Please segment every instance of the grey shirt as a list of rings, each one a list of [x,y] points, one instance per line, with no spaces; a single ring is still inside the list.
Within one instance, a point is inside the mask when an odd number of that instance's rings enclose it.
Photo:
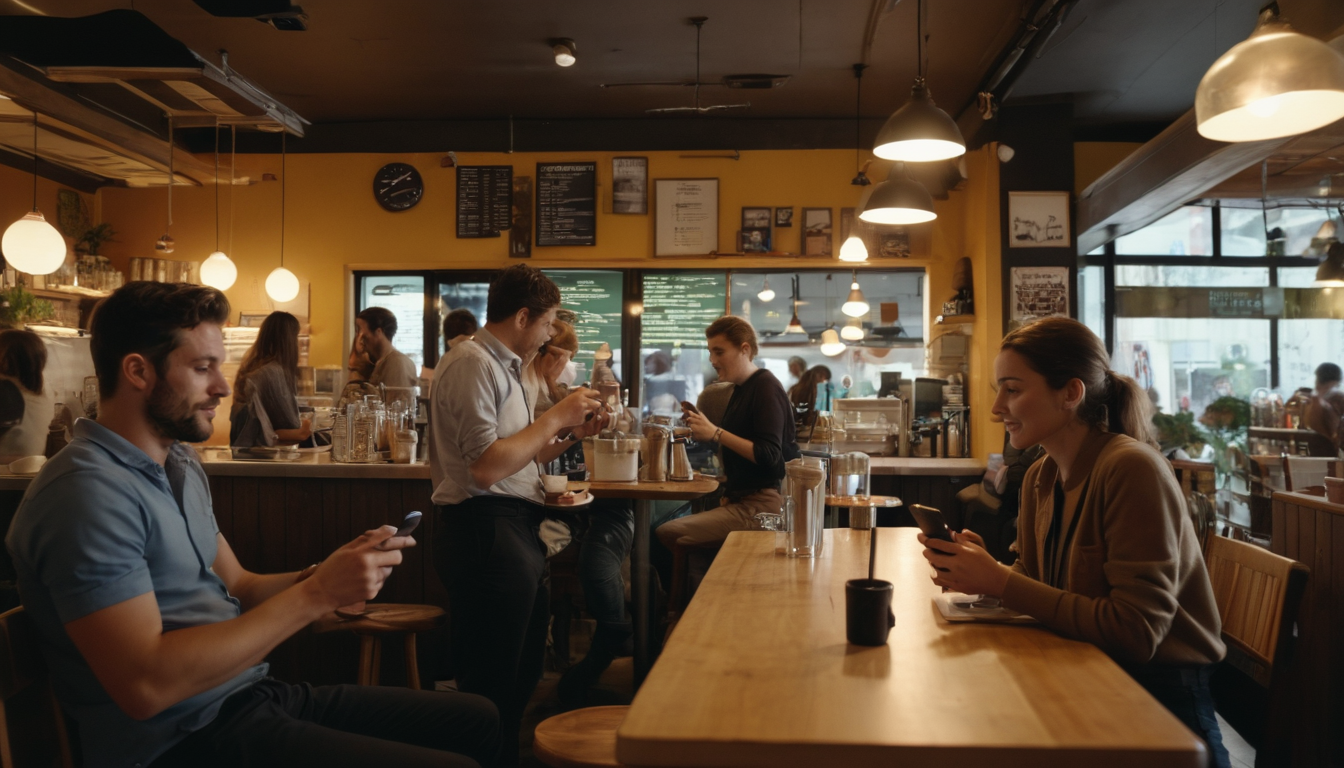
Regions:
[[[413,360],[409,357],[395,348],[391,348],[388,353],[378,360],[369,381],[376,386],[380,384],[389,387],[411,387],[418,386],[419,378],[419,373]]]
[[[538,465],[532,461],[517,472],[487,488],[476,487],[469,468],[495,440],[516,434],[532,424],[532,409],[522,383],[522,360],[483,327],[471,342],[456,345],[438,363],[432,381],[430,399],[430,465],[434,503],[441,505],[457,504],[472,496],[487,495],[511,496],[540,504],[544,498]]]
[[[64,629],[67,623],[149,592],[157,601],[165,632],[230,620],[242,614],[240,605],[213,570],[219,535],[205,474],[192,449],[180,443],[173,445],[163,467],[125,439],[93,421],[82,418],[75,423],[73,441],[48,462],[28,487],[5,540],[16,570],[21,599],[38,630],[55,691],[65,710],[78,722],[85,768],[145,765],[192,732],[212,722],[225,698],[264,677],[268,665],[251,666],[224,684],[180,702],[144,721],[133,720],[114,703]]]
[[[230,445],[244,447],[261,444],[274,445],[273,431],[269,436],[269,440],[264,437],[265,431],[256,427],[255,423],[258,419],[255,409],[260,407],[272,430],[301,428],[301,417],[294,386],[279,363],[273,362],[262,366],[251,373],[234,394],[234,401],[231,411]]]

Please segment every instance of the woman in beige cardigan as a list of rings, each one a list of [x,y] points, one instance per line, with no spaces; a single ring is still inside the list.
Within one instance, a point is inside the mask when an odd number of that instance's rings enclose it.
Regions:
[[[1101,341],[1083,324],[1067,318],[1047,318],[1015,330],[1003,339],[994,367],[998,393],[991,411],[1003,421],[1013,447],[1043,446],[1047,454],[1027,471],[1021,491],[1017,563],[1011,567],[995,562],[974,533],[960,532],[952,544],[924,539],[925,556],[936,569],[935,583],[960,592],[1001,597],[1005,607],[1030,615],[1062,635],[1092,643],[1102,649],[1208,744],[1214,766],[1228,766],[1208,687],[1209,671],[1224,656],[1220,620],[1199,544],[1170,464],[1158,453],[1150,433],[1149,400],[1132,379],[1113,372]]]

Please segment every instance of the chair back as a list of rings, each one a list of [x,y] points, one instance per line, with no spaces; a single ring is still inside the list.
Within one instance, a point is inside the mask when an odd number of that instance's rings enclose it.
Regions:
[[[1301,492],[1313,487],[1319,486],[1323,489],[1324,479],[1328,473],[1329,463],[1334,459],[1326,457],[1311,457],[1284,455],[1283,460],[1285,488],[1289,491]]]
[[[52,690],[41,651],[38,632],[21,605],[0,615],[0,768],[70,768],[73,764],[64,716]]]
[[[1302,563],[1274,554],[1258,546],[1215,535],[1208,544],[1206,560],[1216,602],[1222,621],[1222,632],[1229,649],[1227,661],[1267,688],[1291,630],[1308,571]]]

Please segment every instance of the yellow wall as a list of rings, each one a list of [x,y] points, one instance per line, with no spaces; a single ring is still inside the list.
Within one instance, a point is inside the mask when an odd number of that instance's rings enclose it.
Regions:
[[[1119,142],[1076,142],[1074,146],[1074,157],[1075,195],[1081,194],[1084,189],[1143,145],[1139,143]]]
[[[347,274],[350,269],[492,269],[508,265],[507,238],[459,239],[455,237],[455,169],[439,167],[439,154],[291,154],[288,158],[285,264],[312,287],[311,360],[316,365],[343,363],[349,337]],[[731,251],[743,206],[795,206],[795,227],[775,231],[775,249],[798,252],[802,207],[831,207],[839,239],[839,208],[856,206],[861,191],[848,183],[855,173],[854,152],[845,150],[743,151],[740,160],[685,158],[676,152],[649,152],[649,178],[715,177],[720,180],[720,251]],[[973,393],[985,387],[983,347],[999,339],[999,279],[998,168],[990,147],[968,155],[969,182],[946,201],[935,201],[939,217],[933,224],[912,227],[912,259],[871,261],[868,268],[924,267],[929,275],[932,306],[952,297],[952,268],[959,257],[970,256],[974,264],[976,299],[980,312],[975,329],[976,358],[971,362]],[[536,162],[596,161],[600,180],[596,247],[534,247],[530,264],[539,267],[676,268],[834,268],[842,264],[834,258],[773,256],[678,259],[652,258],[653,217],[610,214],[610,157],[632,153],[574,153],[458,154],[460,165],[513,165],[515,174],[535,177]],[[280,183],[262,182],[219,189],[220,243],[239,267],[239,280],[227,293],[236,310],[269,310],[262,284],[269,271],[279,264]],[[124,270],[132,256],[152,256],[154,240],[165,230],[166,192],[162,189],[104,188],[98,194],[101,213],[120,234],[103,252]],[[215,247],[215,188],[174,188],[174,258],[201,260]],[[422,201],[408,212],[388,213],[375,203],[370,186],[376,169],[392,161],[409,162],[421,172],[426,190]],[[253,179],[281,172],[279,155],[239,155],[236,175]],[[983,429],[973,430],[973,455],[982,456],[1001,443],[1001,433],[986,443]]]
[[[13,222],[32,210],[33,198],[32,173],[0,165],[0,233]],[[67,188],[45,178],[39,177],[37,189],[37,206],[48,222],[59,229],[57,210],[57,190]],[[97,223],[94,195],[80,193],[92,223]],[[73,247],[73,238],[67,238],[67,244]]]

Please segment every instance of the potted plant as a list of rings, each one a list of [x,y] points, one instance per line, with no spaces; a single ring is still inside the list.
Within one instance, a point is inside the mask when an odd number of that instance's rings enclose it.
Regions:
[[[86,229],[76,242],[75,248],[78,252],[92,256],[98,256],[102,245],[107,242],[112,242],[116,232],[109,223],[104,222]]]
[[[50,301],[39,299],[22,285],[17,285],[6,291],[0,293],[0,328],[22,328],[29,323],[35,323],[54,318],[56,314],[55,308]]]
[[[1161,450],[1165,455],[1182,448],[1191,458],[1200,456],[1209,439],[1205,432],[1195,423],[1194,414],[1188,410],[1175,414],[1155,413],[1152,418]]]

